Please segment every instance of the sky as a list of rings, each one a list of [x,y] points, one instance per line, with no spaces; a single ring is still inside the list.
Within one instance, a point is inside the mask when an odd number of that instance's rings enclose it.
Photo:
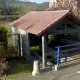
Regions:
[[[23,1],[27,1],[39,3],[45,2],[49,2],[49,0],[20,0]]]

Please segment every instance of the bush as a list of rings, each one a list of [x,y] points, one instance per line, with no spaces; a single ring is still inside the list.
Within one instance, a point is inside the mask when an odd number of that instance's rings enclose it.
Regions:
[[[3,45],[2,46],[0,42],[0,59],[3,59],[5,56],[6,50],[4,46]]]
[[[0,74],[3,74],[5,70],[6,70],[10,67],[8,65],[8,60],[7,62],[5,58],[1,59],[0,60]]]
[[[1,45],[5,46],[6,49],[7,45],[7,32],[8,32],[4,25],[1,24],[0,27],[0,42],[4,44]]]
[[[8,63],[5,59],[6,55],[7,43],[7,31],[4,25],[0,25],[0,74],[4,73],[5,72],[3,71],[8,69]]]

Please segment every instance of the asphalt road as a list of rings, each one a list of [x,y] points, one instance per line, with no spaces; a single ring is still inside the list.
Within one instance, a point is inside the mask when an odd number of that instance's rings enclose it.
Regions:
[[[77,64],[69,66],[66,68],[62,69],[58,71],[55,71],[51,68],[41,69],[41,74],[34,76],[31,75],[22,77],[18,79],[15,80],[80,80],[80,63]]]
[[[62,76],[54,80],[80,80],[80,74],[74,73],[72,74],[70,74]]]

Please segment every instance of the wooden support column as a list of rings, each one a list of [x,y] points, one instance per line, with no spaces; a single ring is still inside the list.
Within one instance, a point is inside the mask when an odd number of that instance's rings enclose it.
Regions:
[[[30,40],[29,33],[26,32],[26,39],[27,45],[26,43],[27,47],[27,56],[29,63],[31,58],[30,49]]]
[[[46,48],[47,48],[46,45],[46,34],[45,32],[42,36],[42,67],[45,68],[46,62],[45,63],[46,56],[45,58]]]
[[[22,46],[22,36],[23,35],[19,34],[19,51],[20,57],[23,57]]]

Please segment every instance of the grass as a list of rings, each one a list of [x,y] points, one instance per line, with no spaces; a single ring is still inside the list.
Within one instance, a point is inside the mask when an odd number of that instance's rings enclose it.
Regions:
[[[39,50],[39,46],[33,46],[29,48],[31,49],[30,50],[34,52],[38,52]]]
[[[0,15],[0,18],[4,18],[11,17],[20,17],[20,15]]]
[[[9,61],[9,65],[10,69],[7,75],[3,80],[13,80],[17,78],[19,78],[25,76],[30,75],[32,71],[32,65],[30,64],[25,60],[17,59],[19,60],[12,61],[14,60]]]

